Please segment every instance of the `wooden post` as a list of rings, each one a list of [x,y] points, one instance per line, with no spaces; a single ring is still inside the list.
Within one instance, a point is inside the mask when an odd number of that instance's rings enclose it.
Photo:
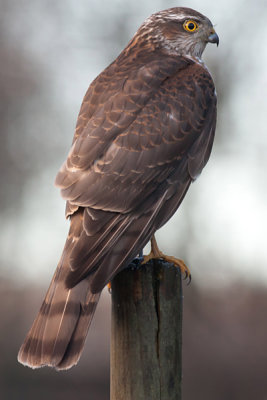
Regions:
[[[128,268],[117,275],[112,282],[111,370],[111,400],[181,400],[182,355],[182,293],[181,274],[179,269],[165,262],[158,260],[154,260],[136,269]]]

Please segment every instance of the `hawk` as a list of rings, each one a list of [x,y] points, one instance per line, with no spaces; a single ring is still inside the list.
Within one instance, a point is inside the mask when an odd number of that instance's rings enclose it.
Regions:
[[[102,290],[113,277],[130,263],[162,225],[166,223],[179,207],[191,183],[200,174],[210,155],[214,136],[216,120],[216,95],[213,81],[201,57],[207,43],[219,43],[219,39],[209,19],[200,13],[188,8],[172,8],[154,14],[145,21],[124,50],[91,84],[82,102],[71,150],[56,178],[56,182],[66,203],[66,216],[70,221],[70,229],[62,255],[41,308],[19,352],[18,360],[25,365],[36,368],[46,365],[60,370],[69,368],[78,362],[93,315]],[[151,249],[156,249],[154,238]]]

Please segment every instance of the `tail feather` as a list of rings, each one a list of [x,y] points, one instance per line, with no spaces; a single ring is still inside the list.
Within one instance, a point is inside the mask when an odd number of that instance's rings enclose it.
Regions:
[[[103,241],[97,235],[87,236],[84,229],[84,209],[79,209],[71,218],[70,230],[63,253],[62,258],[55,273],[42,306],[19,352],[18,359],[21,363],[33,368],[37,368],[46,365],[60,370],[70,368],[78,362],[83,349],[88,330],[104,285],[137,254],[154,232],[155,221],[167,196],[166,191],[148,211],[143,213],[139,218],[126,216],[119,218],[113,213],[114,221],[109,219],[109,228],[98,232]],[[97,216],[96,210],[92,216],[92,225]],[[71,270],[71,262],[79,268]],[[176,206],[170,199],[170,209]],[[95,238],[98,245],[93,244]]]
[[[61,361],[56,368],[59,370],[63,370],[68,369],[74,365],[78,363],[85,341],[91,321],[93,316],[100,297],[100,293],[94,294],[90,294],[90,295],[86,305],[81,307],[80,314],[78,321],[70,341],[67,348]]]
[[[80,237],[83,230],[83,209],[80,209],[72,216],[71,221],[69,234],[64,248],[62,257],[59,263],[39,312],[25,340],[20,349],[18,356],[18,361],[32,368],[38,368],[46,365],[58,369],[67,369],[77,363],[82,351],[87,333],[101,293],[95,294],[91,294],[88,278],[86,278],[80,282],[73,288],[67,288],[65,281],[70,270],[69,263],[69,257],[74,245]]]
[[[20,349],[18,356],[18,361],[32,368],[38,368],[44,366],[49,366],[58,369],[67,369],[78,363],[86,337],[100,294],[92,294],[89,289],[89,285],[86,279],[82,281],[72,289],[66,289],[63,277],[64,273],[64,269],[61,265],[57,269],[63,269],[62,273],[56,273],[52,281],[40,310],[25,340]]]

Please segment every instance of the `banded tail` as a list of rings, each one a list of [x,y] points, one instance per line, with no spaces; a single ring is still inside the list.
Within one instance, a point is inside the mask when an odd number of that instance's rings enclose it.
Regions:
[[[18,354],[18,361],[27,366],[34,368],[38,368],[44,366],[49,366],[61,370],[68,369],[77,364],[83,349],[88,330],[98,302],[101,293],[93,294],[90,292],[88,282],[84,280],[70,290],[66,288],[62,276],[64,273],[64,267],[59,265],[53,278],[40,310]]]
[[[20,349],[18,356],[18,361],[27,366],[33,368],[38,368],[44,366],[54,367],[58,370],[68,369],[77,364],[83,349],[88,330],[100,297],[101,292],[94,294],[90,291],[88,279],[84,279],[72,288],[67,288],[66,283],[66,277],[70,271],[69,264],[69,256],[74,245],[80,235],[82,223],[79,213],[72,217],[69,235],[67,239],[63,254],[53,277],[45,298],[38,314],[25,340]]]

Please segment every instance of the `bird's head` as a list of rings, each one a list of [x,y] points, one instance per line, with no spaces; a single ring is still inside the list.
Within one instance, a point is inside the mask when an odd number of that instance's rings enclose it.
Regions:
[[[201,59],[202,54],[208,42],[219,44],[219,39],[210,20],[200,13],[190,8],[177,7],[161,11],[154,14],[147,18],[137,33],[138,34],[146,38],[153,46],[162,48],[169,54],[186,56],[195,59]]]

